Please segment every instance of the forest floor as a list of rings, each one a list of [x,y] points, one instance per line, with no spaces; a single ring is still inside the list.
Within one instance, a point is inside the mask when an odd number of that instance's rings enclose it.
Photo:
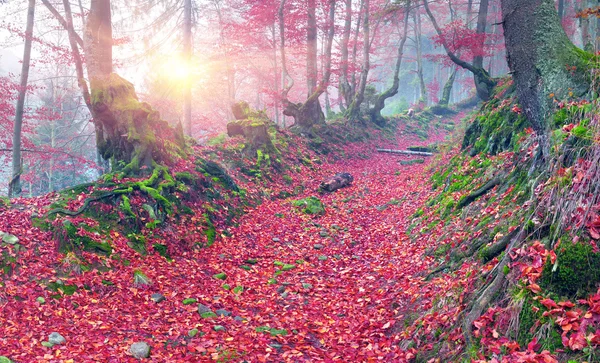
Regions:
[[[0,296],[0,353],[17,362],[115,362],[136,361],[128,351],[132,342],[145,341],[152,347],[150,361],[163,362],[196,361],[268,362],[343,361],[407,361],[412,357],[402,346],[402,322],[417,310],[429,305],[430,287],[423,281],[434,259],[423,254],[433,243],[428,240],[410,240],[406,233],[412,216],[432,194],[429,165],[434,158],[427,158],[424,164],[400,165],[408,157],[374,152],[375,142],[346,146],[355,157],[324,163],[311,172],[293,176],[306,184],[306,192],[294,198],[269,200],[247,211],[227,233],[220,234],[212,247],[184,253],[170,261],[155,254],[140,258],[114,231],[113,247],[120,257],[108,271],[93,271],[62,278],[58,291],[60,299],[52,298],[46,284],[57,279],[51,259],[66,259],[58,255],[50,232],[41,232],[31,224],[31,213],[43,213],[50,197],[17,201],[13,208],[0,213],[0,230],[16,235],[27,250],[24,255],[26,262],[12,278],[5,280]],[[352,185],[329,194],[319,195],[317,191],[320,181],[338,172],[350,172],[355,179]],[[290,200],[314,195],[320,198],[326,208],[325,215],[315,216],[300,213]],[[399,134],[397,140],[377,145],[403,149],[409,146],[442,141],[445,135],[439,132],[425,141]],[[134,285],[131,276],[137,270],[143,270],[152,283],[148,288]],[[51,332],[59,332],[67,343],[50,347],[42,345]],[[166,299],[156,304],[151,298],[152,293],[161,293]],[[77,286],[73,292],[63,286]]]

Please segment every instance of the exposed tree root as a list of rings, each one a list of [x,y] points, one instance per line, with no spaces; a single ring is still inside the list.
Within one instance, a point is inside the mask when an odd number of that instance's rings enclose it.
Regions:
[[[484,262],[488,262],[498,255],[503,251],[504,251],[511,241],[517,234],[519,231],[518,227],[511,232],[502,238],[497,242],[488,247],[483,249],[481,253],[481,257]]]
[[[457,204],[457,209],[460,209],[468,205],[477,199],[485,194],[503,181],[503,175],[496,177],[489,181],[484,186],[479,189],[468,195]]]
[[[472,334],[472,328],[473,324],[481,315],[483,311],[497,294],[500,290],[505,280],[505,276],[503,272],[504,268],[510,260],[510,254],[506,253],[502,259],[494,269],[496,275],[492,282],[484,288],[472,306],[470,311],[466,316],[463,322],[463,332],[467,345],[471,344]],[[513,249],[515,245],[524,239],[525,230],[522,226],[516,229],[518,231],[513,238],[508,239],[510,242],[507,249],[509,251]]]

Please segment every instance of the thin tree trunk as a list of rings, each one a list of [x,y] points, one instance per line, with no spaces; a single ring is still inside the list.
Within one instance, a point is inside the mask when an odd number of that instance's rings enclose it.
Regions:
[[[476,34],[486,34],[487,23],[487,19],[489,6],[489,0],[481,0],[478,15],[476,30]],[[473,59],[473,66],[477,68],[483,69],[483,50],[485,41],[485,37],[480,37],[479,45],[477,43],[477,51],[481,53],[476,55]]]
[[[273,52],[274,76],[274,91],[277,93],[279,86],[279,72],[277,64],[277,49],[276,26],[276,20],[275,18],[272,26]],[[279,125],[279,102],[277,98],[274,98],[274,111],[275,115],[274,116],[275,124]]]
[[[468,3],[466,16],[466,20],[465,24],[467,25],[467,28],[471,28],[470,27],[472,12],[473,4],[473,0],[468,0]]]
[[[454,68],[451,73],[449,78],[446,83],[443,89],[442,97],[440,100],[438,104],[441,106],[447,107],[450,101],[450,99],[452,92],[453,86],[456,78],[457,70],[458,69]]]
[[[12,173],[12,178],[9,184],[9,197],[14,197],[19,195],[22,191],[20,180],[22,172],[21,141],[23,117],[24,113],[24,106],[27,89],[30,64],[34,21],[35,13],[35,0],[29,0],[28,4],[27,21],[25,36],[25,43],[20,85],[17,103],[14,123],[13,138]]]
[[[417,68],[416,70],[420,85],[420,97],[419,101],[427,105],[428,101],[427,89],[425,84],[423,71],[422,48],[421,21],[419,9],[415,9],[417,10],[413,14],[416,32],[415,36],[416,54],[417,52],[416,62]]]
[[[361,14],[363,10],[364,6],[364,0],[361,0],[360,6],[360,10],[358,15],[357,20],[354,36],[354,40],[352,56],[351,64],[352,64],[354,68],[357,62],[358,42],[359,35],[362,18]],[[352,69],[352,73],[350,85],[349,92],[346,96],[346,103],[349,107],[356,92],[357,85],[356,72]]]
[[[397,50],[397,56],[393,78],[393,83],[391,87],[382,93],[376,98],[374,106],[370,111],[371,120],[378,125],[385,125],[385,120],[380,112],[384,109],[386,100],[398,94],[400,77],[399,79],[400,70],[403,58],[403,54],[404,46],[406,42],[408,34],[408,24],[410,16],[410,11],[411,1],[409,0],[405,5],[403,35]]]
[[[191,68],[192,50],[192,0],[184,0],[183,49],[185,63],[189,70]],[[183,99],[183,122],[186,134],[191,137],[192,135],[192,97],[191,90],[192,86],[191,81],[187,80],[184,82]]]
[[[348,118],[351,120],[358,120],[360,112],[360,107],[364,99],[364,94],[370,68],[370,22],[369,18],[370,6],[370,0],[363,0],[363,43],[363,63],[362,65],[360,82],[358,86],[358,89],[355,94],[354,98],[347,111]]]
[[[558,12],[559,18],[562,24],[563,18],[564,20],[565,7],[564,0],[558,0]]]
[[[318,52],[317,45],[317,34],[316,11],[316,0],[308,0],[307,17],[307,56],[306,60],[307,74],[307,80],[308,98],[315,91],[317,83],[317,76],[318,72],[317,67],[317,57]]]
[[[348,71],[349,51],[348,51],[350,35],[352,26],[352,0],[345,0],[345,11],[346,9],[344,28],[341,46],[341,69],[339,90],[340,94],[340,108],[343,113],[345,110],[344,102],[349,98],[350,90],[350,86],[348,80]]]

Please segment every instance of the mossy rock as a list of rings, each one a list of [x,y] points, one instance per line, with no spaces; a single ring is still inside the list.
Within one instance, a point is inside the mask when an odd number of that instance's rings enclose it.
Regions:
[[[551,291],[563,296],[574,297],[585,297],[587,293],[594,289],[600,280],[600,253],[594,251],[594,246],[587,242],[581,242],[575,243],[569,241],[561,243],[556,252],[557,258],[555,264],[552,264],[549,258],[544,268],[541,279],[541,285]]]
[[[321,215],[325,213],[325,207],[321,201],[316,197],[312,196],[310,197],[293,201],[293,206],[301,208],[302,212],[307,214],[316,215]]]

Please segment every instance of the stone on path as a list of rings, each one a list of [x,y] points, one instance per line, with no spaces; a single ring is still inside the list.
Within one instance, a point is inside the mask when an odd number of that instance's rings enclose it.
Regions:
[[[66,342],[66,340],[60,333],[56,332],[52,332],[49,336],[48,338],[48,342],[54,345],[57,345],[62,344]]]
[[[147,343],[143,342],[136,342],[131,345],[129,350],[132,355],[136,358],[140,359],[144,358],[148,358],[150,354],[150,347]]]

